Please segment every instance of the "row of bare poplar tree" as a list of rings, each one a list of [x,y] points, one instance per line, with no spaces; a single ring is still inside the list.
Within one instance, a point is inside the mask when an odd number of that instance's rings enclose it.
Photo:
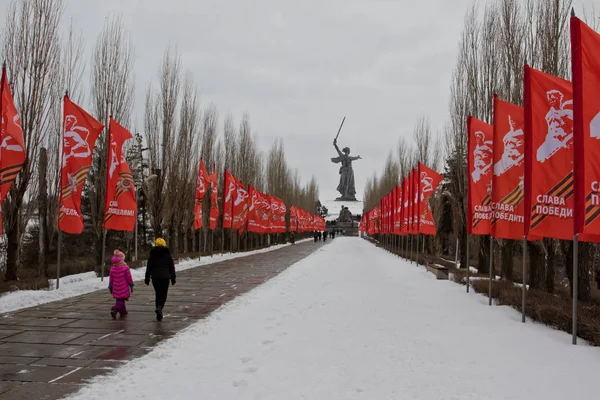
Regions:
[[[377,205],[379,198],[399,183],[398,177],[407,175],[408,170],[419,160],[438,170],[436,163],[445,154],[445,179],[432,205],[438,226],[443,224],[443,213],[450,211],[453,237],[459,239],[459,258],[462,266],[466,266],[466,243],[467,175],[466,171],[467,149],[466,118],[469,114],[491,124],[492,117],[493,94],[498,94],[501,99],[517,104],[523,105],[523,66],[527,63],[532,67],[569,80],[571,71],[569,21],[572,5],[572,0],[488,0],[482,8],[480,1],[476,1],[466,14],[450,91],[449,120],[440,135],[442,140],[433,140],[434,144],[445,143],[445,148],[431,147],[431,135],[429,126],[423,118],[419,119],[414,130],[415,150],[401,137],[396,157],[390,155],[382,176],[371,178],[365,192],[366,209]],[[565,278],[572,288],[572,262],[573,242],[550,239],[527,244],[530,266],[528,280],[531,287],[553,293]],[[522,243],[511,240],[499,240],[494,257],[496,268],[504,279],[521,281],[522,277],[518,255],[522,253]],[[584,300],[590,299],[592,278],[600,273],[594,269],[600,255],[598,245],[579,243],[579,299]],[[471,240],[471,255],[477,256],[479,272],[489,273],[490,236],[473,236]],[[592,28],[598,26],[594,11],[582,10],[583,17]],[[438,229],[437,243],[447,241],[447,232]]]
[[[134,133],[135,67],[135,48],[133,39],[118,16],[108,17],[93,46],[91,60],[87,63],[83,37],[70,28],[67,36],[61,34],[65,0],[13,0],[8,7],[2,39],[2,57],[6,62],[9,80],[21,119],[27,157],[23,168],[3,205],[5,258],[4,280],[18,280],[20,267],[35,264],[39,275],[46,275],[56,253],[59,163],[63,95],[68,91],[70,98],[87,109],[107,127],[110,115]],[[216,165],[219,181],[219,193],[222,198],[223,169],[227,168],[242,181],[298,207],[315,212],[318,190],[315,177],[304,185],[297,171],[288,166],[281,139],[275,142],[266,156],[259,149],[247,113],[237,125],[232,115],[226,115],[221,122],[217,107],[213,103],[201,109],[198,85],[185,70],[176,48],[168,47],[158,68],[157,82],[147,84],[143,129],[127,146],[127,159],[134,175],[139,201],[139,240],[142,246],[152,240],[155,234],[167,236],[174,251],[185,251],[200,244],[192,230],[194,197],[199,160],[201,156],[209,171]],[[106,131],[98,138],[91,171],[83,193],[82,208],[85,224],[84,234],[64,239],[65,262],[74,257],[87,257],[97,263],[102,260],[102,243],[107,137]],[[133,236],[122,235],[130,245]],[[208,216],[208,203],[203,216]]]

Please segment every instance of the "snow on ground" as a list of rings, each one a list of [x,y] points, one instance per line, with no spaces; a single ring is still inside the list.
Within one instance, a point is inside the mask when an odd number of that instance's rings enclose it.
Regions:
[[[209,316],[157,346],[152,352],[117,369],[114,374],[96,378],[71,399],[104,399],[107,393],[127,399],[314,399],[332,400],[375,399],[453,399],[494,400],[596,398],[600,350],[586,345],[572,346],[568,334],[533,323],[520,324],[520,313],[506,307],[488,307],[486,297],[464,291],[464,287],[448,281],[438,281],[430,274],[360,239],[342,236],[263,285],[232,301]]]
[[[59,289],[55,291],[56,283],[56,279],[49,280],[50,286],[47,290],[25,290],[10,292],[0,296],[0,313],[5,313],[50,302],[64,299],[104,289],[108,286],[107,276],[103,282],[93,271],[79,274],[70,275],[60,279]],[[248,252],[217,254],[212,257],[208,256],[202,257],[200,261],[196,258],[181,259],[179,263],[175,266],[177,271],[181,271],[254,254],[258,254],[279,249],[290,244],[285,244]],[[132,276],[135,281],[143,280],[145,276],[145,267],[135,269],[131,269]],[[296,243],[299,243],[312,239],[305,239]],[[106,275],[110,271],[107,268]]]

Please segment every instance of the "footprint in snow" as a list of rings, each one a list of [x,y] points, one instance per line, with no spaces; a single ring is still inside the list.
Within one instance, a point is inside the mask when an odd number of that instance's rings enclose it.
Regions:
[[[264,345],[269,345],[274,343],[274,341],[272,340],[263,340],[262,343]]]
[[[246,387],[248,384],[249,383],[245,380],[234,380],[232,383],[233,386],[236,387]]]
[[[244,372],[249,374],[254,373],[258,370],[258,367],[252,366],[245,368],[244,371]]]
[[[253,358],[251,357],[242,357],[241,360],[241,362],[245,364],[251,361],[252,361]]]

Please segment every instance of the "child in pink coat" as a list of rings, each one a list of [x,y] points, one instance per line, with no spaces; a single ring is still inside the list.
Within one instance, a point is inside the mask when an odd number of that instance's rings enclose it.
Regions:
[[[118,250],[115,250],[111,259],[112,266],[110,270],[109,281],[109,290],[116,302],[111,311],[112,318],[115,319],[118,312],[122,317],[128,314],[127,313],[125,303],[129,298],[134,286],[133,281],[129,267],[124,261],[125,255]]]

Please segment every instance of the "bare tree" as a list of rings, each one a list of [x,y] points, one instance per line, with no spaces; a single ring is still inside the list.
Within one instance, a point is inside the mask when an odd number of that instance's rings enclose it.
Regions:
[[[104,216],[104,196],[106,188],[106,166],[108,155],[108,132],[110,115],[125,127],[129,126],[134,99],[134,47],[129,33],[125,31],[121,17],[116,16],[108,18],[95,44],[93,52],[91,82],[93,105],[96,118],[105,125],[105,132],[98,138],[87,185],[96,246],[96,255],[98,262],[102,262],[102,240]]]
[[[63,10],[63,0],[21,0],[11,2],[6,14],[6,23],[2,38],[3,52],[5,57],[16,104],[19,110],[25,145],[26,158],[22,170],[11,189],[4,204],[4,232],[8,240],[7,264],[5,280],[17,280],[18,257],[20,246],[20,237],[33,209],[23,209],[25,198],[36,198],[37,180],[33,179],[37,166],[39,151],[47,133],[53,130],[52,114],[56,109],[59,98],[55,97],[60,75],[61,55],[59,25]]]
[[[60,170],[59,166],[60,140],[62,133],[62,104],[59,100],[52,103],[54,110],[50,114],[52,132],[44,137],[40,151],[40,170],[38,174],[39,191],[38,195],[39,247],[39,270],[47,274],[49,257],[53,240],[56,236],[58,228],[56,223],[58,210]],[[59,79],[53,88],[54,92],[53,98],[60,99],[66,90],[75,102],[80,102],[82,97],[80,84],[85,68],[85,63],[83,59],[84,42],[81,35],[74,32],[71,24],[68,34],[66,45],[63,49],[60,70]]]
[[[184,252],[187,252],[188,236],[192,227],[197,168],[199,160],[199,143],[201,138],[200,123],[199,94],[196,87],[189,74],[184,81],[182,101],[180,109],[179,130],[176,140],[177,155],[169,159],[168,193],[165,220],[173,222],[168,224],[171,229],[169,239],[174,242],[172,247],[177,253],[179,240],[178,236],[179,230],[183,231],[184,247]]]
[[[165,205],[167,182],[170,172],[170,159],[174,156],[177,121],[176,117],[181,81],[181,61],[176,49],[168,47],[165,52],[159,72],[159,92],[154,92],[151,85],[147,88],[145,111],[145,133],[149,151],[150,174],[157,176],[149,189],[148,197],[150,216],[153,232],[156,237],[162,236],[164,228],[168,222],[164,217],[169,215]]]

